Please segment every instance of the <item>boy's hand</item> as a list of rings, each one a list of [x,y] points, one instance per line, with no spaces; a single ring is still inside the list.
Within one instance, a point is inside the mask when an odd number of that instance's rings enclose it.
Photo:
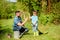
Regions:
[[[29,18],[25,18],[25,21],[29,20],[27,19]]]

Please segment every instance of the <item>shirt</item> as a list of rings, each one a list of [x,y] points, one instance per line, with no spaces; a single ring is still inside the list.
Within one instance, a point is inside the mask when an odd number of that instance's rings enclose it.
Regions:
[[[38,16],[31,16],[32,24],[37,24],[38,22]]]
[[[16,25],[20,22],[21,24],[22,22],[22,21],[21,17],[17,17],[17,15],[14,19],[13,31],[17,31],[21,29],[21,26]]]

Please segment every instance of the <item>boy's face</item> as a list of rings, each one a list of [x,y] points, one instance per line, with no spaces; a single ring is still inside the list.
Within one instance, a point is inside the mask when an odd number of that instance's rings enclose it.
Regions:
[[[38,14],[35,12],[33,12],[34,17],[36,15]]]

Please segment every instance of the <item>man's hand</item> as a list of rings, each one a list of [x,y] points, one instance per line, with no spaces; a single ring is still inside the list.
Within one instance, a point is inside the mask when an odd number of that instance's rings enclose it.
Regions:
[[[16,25],[23,26],[25,24],[28,19],[29,18],[25,18],[24,22],[20,23],[20,22]]]

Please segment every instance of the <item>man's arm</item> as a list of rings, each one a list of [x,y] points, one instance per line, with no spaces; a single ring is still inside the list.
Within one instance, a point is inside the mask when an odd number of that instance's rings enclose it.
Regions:
[[[20,23],[19,21],[17,24],[17,25],[22,26],[25,24],[28,19],[27,17],[24,22]]]

